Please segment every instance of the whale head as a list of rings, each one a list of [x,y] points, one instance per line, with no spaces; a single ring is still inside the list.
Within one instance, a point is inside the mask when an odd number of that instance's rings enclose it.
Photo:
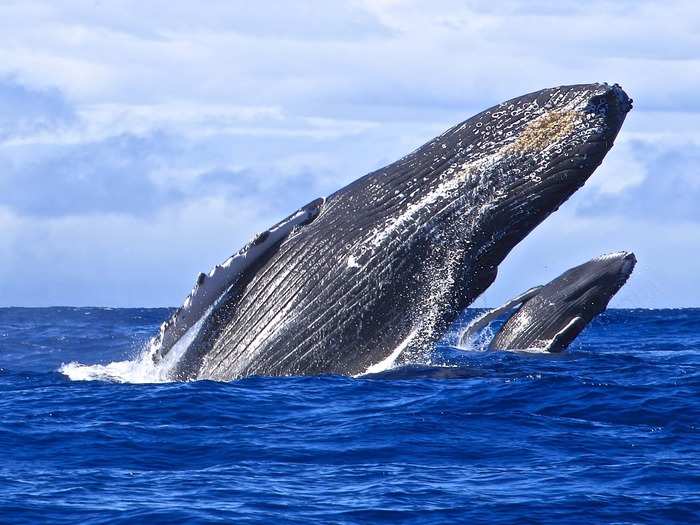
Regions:
[[[535,296],[530,299],[506,322],[493,339],[491,347],[495,349],[512,350],[538,349],[553,352],[559,352],[568,346],[590,321],[605,310],[610,300],[628,280],[636,264],[634,253],[618,252],[601,256],[571,269],[541,288]]]
[[[631,100],[618,85],[586,84],[547,89],[513,99],[491,108],[457,125],[402,159],[357,181],[331,197],[326,212],[330,215],[339,209],[352,210],[353,222],[362,229],[346,241],[350,252],[348,264],[360,273],[374,264],[404,268],[395,272],[405,274],[392,280],[400,283],[391,308],[398,308],[400,302],[409,310],[416,346],[425,348],[443,332],[456,316],[496,279],[498,265],[522,239],[584,184],[610,149],[632,104]]]
[[[490,231],[495,233],[493,240],[488,246],[495,249],[491,257],[500,262],[502,256],[582,186],[601,162],[613,144],[632,102],[618,85],[590,84],[548,89],[509,101],[483,114],[472,127],[486,141],[480,145],[491,152],[480,160],[479,164],[492,165],[486,168],[476,167],[480,177],[479,191],[484,193],[481,223],[488,223]],[[511,139],[501,139],[504,135]]]
[[[634,253],[622,251],[601,256],[565,272],[551,288],[552,292],[557,294],[571,308],[582,311],[590,308],[596,310],[606,307],[610,300],[628,280],[637,262]]]

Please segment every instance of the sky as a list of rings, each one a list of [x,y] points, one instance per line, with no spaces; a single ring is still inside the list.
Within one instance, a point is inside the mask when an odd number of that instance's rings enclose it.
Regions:
[[[473,306],[493,306],[592,257],[611,251],[633,250],[639,261],[633,277],[613,301],[617,307],[700,307],[700,4],[693,1],[458,1],[442,0],[270,1],[20,1],[4,0],[0,10],[0,306],[173,306],[181,303],[199,273],[226,259],[252,236],[304,204],[398,158],[453,125],[494,104],[545,87],[585,82],[619,82],[635,102],[613,149],[585,187],[521,243],[502,265],[496,282]]]

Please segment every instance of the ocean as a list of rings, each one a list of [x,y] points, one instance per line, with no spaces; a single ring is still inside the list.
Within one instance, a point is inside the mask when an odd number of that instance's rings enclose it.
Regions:
[[[535,355],[454,349],[445,341],[429,364],[357,378],[339,377],[252,378],[226,383],[207,382],[169,383],[152,374],[141,356],[146,341],[171,311],[167,309],[3,308],[0,312],[0,517],[2,523],[430,523],[700,523],[700,309],[658,310],[610,310],[594,321],[564,355]],[[460,321],[462,325],[478,311],[469,309]]]

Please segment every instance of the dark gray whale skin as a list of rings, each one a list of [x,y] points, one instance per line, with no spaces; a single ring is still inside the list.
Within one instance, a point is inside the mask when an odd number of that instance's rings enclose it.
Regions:
[[[593,259],[583,264],[570,269],[549,283],[535,291],[500,329],[492,340],[490,347],[497,350],[517,350],[536,349],[552,352],[562,352],[594,318],[605,310],[609,302],[627,281],[635,266],[636,260],[634,254],[626,252],[618,252]]]
[[[173,378],[228,380],[254,375],[359,374],[402,351],[403,361],[430,349],[460,313],[494,281],[500,263],[517,243],[583,185],[610,149],[632,102],[618,85],[588,84],[546,89],[499,104],[455,126],[398,161],[358,179],[327,198],[317,217],[276,245],[218,299],[175,368]]]

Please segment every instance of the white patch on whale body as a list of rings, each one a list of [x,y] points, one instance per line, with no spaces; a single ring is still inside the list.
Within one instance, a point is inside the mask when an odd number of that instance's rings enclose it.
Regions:
[[[391,354],[381,361],[368,367],[366,371],[360,374],[356,377],[368,374],[378,373],[392,368],[396,360],[402,352],[409,344],[416,335],[418,331],[417,330],[413,330],[392,352]]]
[[[527,330],[531,326],[532,322],[529,312],[525,311],[521,311],[517,316],[513,322],[510,328],[515,337]]]
[[[560,330],[547,344],[544,348],[545,351],[550,352],[554,351],[553,349],[560,341],[575,325],[583,322],[585,324],[584,318],[577,316],[570,320],[565,327]]]

